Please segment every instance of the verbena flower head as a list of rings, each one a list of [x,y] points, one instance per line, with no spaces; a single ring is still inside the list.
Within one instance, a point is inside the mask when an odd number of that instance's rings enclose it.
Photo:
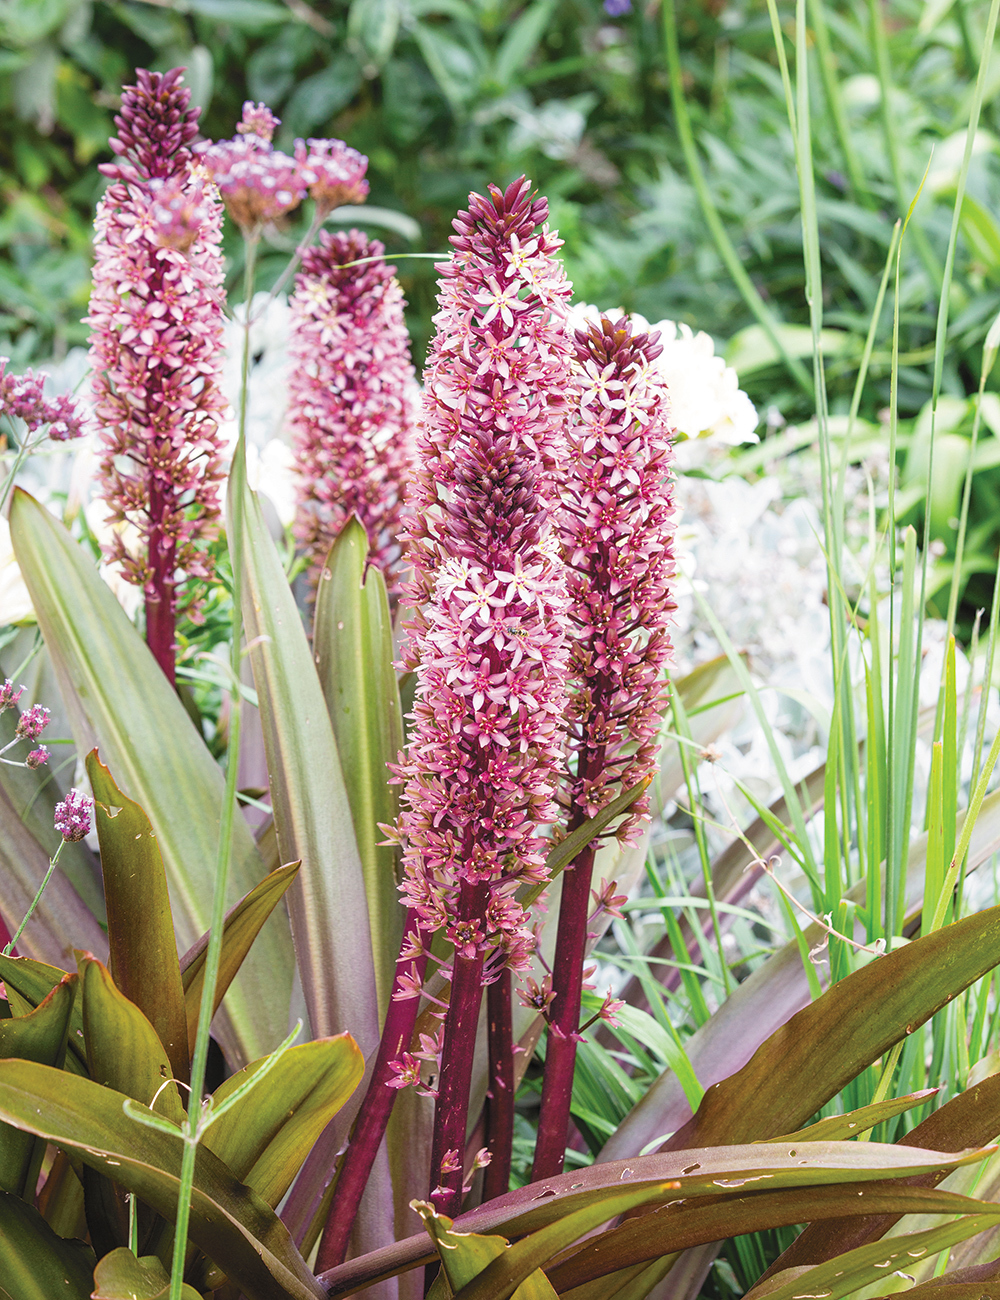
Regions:
[[[242,119],[236,129],[238,134],[244,135],[249,134],[255,135],[259,140],[266,144],[271,142],[276,128],[280,125],[280,121],[267,106],[262,103],[254,104],[250,101],[246,101],[243,106]]]
[[[65,394],[47,400],[44,396],[44,375],[35,375],[30,369],[21,376],[5,372],[10,358],[0,357],[0,414],[19,419],[25,423],[29,435],[48,425],[47,436],[54,441],[68,441],[82,436],[84,429],[84,418],[78,411],[75,401]]]
[[[411,593],[420,609],[409,631],[406,661],[416,669],[418,683],[410,748],[399,773],[405,781],[399,832],[404,846],[405,896],[428,930],[443,928],[458,955],[484,957],[484,980],[494,979],[504,967],[524,969],[533,941],[514,893],[522,882],[545,880],[543,827],[555,820],[566,665],[564,574],[550,527],[555,466],[563,455],[568,356],[562,324],[568,287],[554,254],[560,242],[543,227],[548,211],[523,178],[506,190],[470,196],[470,208],[456,219],[453,258],[443,266],[437,332],[425,374],[425,407],[416,447],[410,555],[416,568]]]
[[[29,769],[36,769],[49,761],[50,756],[50,752],[46,746],[41,746],[37,749],[29,752],[25,761],[26,765]]]
[[[137,553],[127,550],[117,527],[107,550],[130,581],[144,587],[147,597],[170,599],[180,571],[190,576],[208,576],[210,562],[196,543],[214,534],[219,511],[218,484],[223,476],[218,425],[226,404],[219,387],[223,319],[220,205],[203,179],[192,173],[189,143],[196,132],[197,111],[188,108],[189,92],[177,85],[180,69],[163,75],[138,71],[136,87],[126,87],[113,148],[123,161],[104,168],[114,179],[97,209],[94,277],[89,316],[96,416],[103,427],[101,481],[113,524],[133,524],[144,544]]]
[[[362,203],[368,195],[369,183],[365,178],[368,162],[368,158],[339,140],[310,139],[306,142],[297,139],[295,146],[295,156],[310,196],[316,203],[319,214],[323,217],[339,205]]]
[[[660,347],[656,335],[636,334],[627,319],[602,319],[575,334],[577,415],[571,422],[561,532],[568,573],[570,616],[574,629],[571,658],[571,697],[568,710],[571,763],[569,798],[581,815],[592,816],[616,794],[651,775],[655,768],[666,688],[664,671],[672,652],[667,628],[674,605],[671,595],[674,521],[670,468],[672,456],[668,393],[656,364]],[[648,808],[648,798],[639,799],[617,833],[626,839]]]
[[[255,133],[254,127],[261,125],[261,106],[255,109],[249,102],[244,109],[243,121],[237,127],[238,134],[234,139],[201,144],[197,148],[198,160],[219,190],[229,214],[245,233],[256,235],[264,225],[271,224],[299,205],[305,196],[307,187],[298,164],[293,158],[272,148],[269,135],[265,137]]]
[[[9,708],[15,707],[20,697],[26,688],[23,686],[15,688],[11,679],[6,679],[0,686],[0,713]]]
[[[35,704],[23,712],[18,720],[15,729],[16,737],[33,741],[38,739],[49,723],[50,711],[47,707]]]
[[[93,799],[72,788],[67,794],[65,800],[57,804],[54,811],[54,826],[66,842],[79,842],[90,832],[92,821]]]
[[[393,267],[383,262],[384,246],[356,230],[337,234],[322,233],[319,246],[306,251],[290,302],[292,322],[289,350],[293,363],[289,383],[289,423],[293,434],[299,485],[297,535],[315,563],[321,563],[342,526],[355,512],[368,532],[371,560],[382,568],[392,588],[399,566],[402,499],[419,396],[404,318],[405,301]],[[380,259],[360,265],[347,265],[365,258]]]

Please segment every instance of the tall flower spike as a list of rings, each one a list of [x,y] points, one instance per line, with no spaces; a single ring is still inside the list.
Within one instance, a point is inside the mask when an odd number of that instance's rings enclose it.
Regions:
[[[289,349],[293,364],[289,382],[289,414],[300,486],[296,534],[315,565],[320,564],[345,522],[356,512],[368,534],[371,560],[383,570],[392,591],[399,570],[402,499],[419,396],[403,314],[405,303],[393,268],[383,261],[384,246],[355,230],[322,235],[320,245],[306,251],[290,302],[292,327]],[[347,265],[366,258],[380,259],[360,265]]]
[[[666,692],[664,671],[672,652],[667,628],[675,606],[671,598],[674,526],[670,468],[672,453],[668,393],[654,362],[660,351],[656,335],[634,334],[628,320],[602,320],[576,335],[576,418],[571,420],[561,530],[568,575],[569,615],[573,630],[568,717],[570,831],[579,827],[618,793],[647,779],[655,771]],[[562,1171],[569,1117],[595,845],[588,845],[565,872],[552,976],[553,997],[533,1179],[550,1177]],[[616,833],[628,841],[648,808],[648,798],[639,798]],[[602,885],[602,898],[618,899]]]
[[[197,131],[198,110],[189,108],[189,91],[179,86],[180,68],[166,74],[137,72],[137,85],[125,88],[112,147],[121,160],[102,169],[113,178],[97,212],[94,278],[88,320],[92,328],[90,353],[97,420],[103,425],[101,480],[112,523],[133,523],[144,543],[140,553],[128,552],[117,530],[108,554],[145,593],[147,641],[170,682],[174,679],[173,645],[178,582],[187,577],[209,577],[210,561],[198,544],[214,535],[219,509],[217,485],[224,476],[218,424],[226,403],[219,387],[223,320],[221,238],[221,207],[212,189],[193,172],[189,143]]]
[[[425,374],[425,417],[417,437],[411,556],[416,570],[412,591],[420,610],[409,630],[407,657],[418,673],[411,745],[400,773],[405,781],[399,830],[404,848],[404,895],[429,931],[442,928],[455,950],[432,1159],[433,1199],[442,1212],[452,1214],[461,1195],[462,1172],[445,1161],[445,1152],[464,1149],[469,1077],[482,987],[506,969],[525,969],[533,941],[513,892],[523,883],[545,880],[543,828],[555,820],[566,666],[564,573],[550,525],[555,466],[563,448],[568,359],[562,324],[569,287],[553,256],[560,242],[543,228],[548,209],[523,179],[486,197],[474,195],[455,223],[454,256],[442,269],[438,332]]]

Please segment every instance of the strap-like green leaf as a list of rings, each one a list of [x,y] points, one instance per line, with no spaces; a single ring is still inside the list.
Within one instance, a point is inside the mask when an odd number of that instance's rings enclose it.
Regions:
[[[174,1077],[186,1083],[190,1072],[183,990],[166,878],[158,843],[144,810],[121,791],[95,749],[88,755],[86,767],[95,801],[95,822],[100,844],[108,923],[109,965],[115,984],[129,1001],[139,1008],[156,1031],[167,1054]]]
[[[266,1077],[210,1126],[203,1140],[230,1168],[236,1177],[253,1189],[272,1207],[276,1206],[322,1131],[355,1090],[364,1073],[364,1061],[356,1044],[348,1033],[295,1046],[286,1051]],[[265,1062],[258,1060],[225,1081],[213,1096],[213,1104],[218,1106],[255,1074]]]
[[[15,488],[10,510],[10,529],[18,562],[30,593],[69,715],[78,751],[87,753],[96,745],[126,791],[147,813],[156,835],[170,887],[175,927],[181,945],[190,946],[207,927],[211,909],[211,864],[216,858],[224,777],[180,701],[91,560],[63,526],[27,493]],[[265,1054],[282,1038],[287,1024],[293,957],[290,935],[278,924],[265,929],[234,985],[216,1027],[221,1042],[237,1065]],[[238,818],[234,827],[232,874],[240,895],[251,890],[264,874],[249,828]]]
[[[278,841],[284,861],[301,860],[302,866],[288,897],[298,967],[314,1036],[328,1036],[349,1029],[367,1055],[378,1041],[377,1007],[364,880],[336,743],[310,649],[284,568],[262,517],[257,497],[248,490],[235,465],[229,493],[243,492],[244,623],[258,695]]]
[[[0,1294],[7,1300],[51,1300],[58,1296],[62,1300],[91,1300],[94,1253],[80,1242],[67,1241],[57,1236],[36,1210],[14,1195],[0,1192]]]
[[[402,932],[403,911],[396,886],[398,854],[378,826],[395,824],[398,813],[398,787],[390,784],[386,763],[396,761],[403,746],[403,724],[393,656],[392,628],[386,586],[380,569],[367,564],[368,538],[357,516],[352,516],[337,538],[321,572],[316,599],[313,648],[318,673],[334,731],[364,876],[381,1023],[388,1004]]]
[[[14,1058],[34,1061],[60,1069],[66,1054],[70,1017],[75,1001],[77,978],[67,974],[29,1015],[0,1020],[0,1059]],[[45,1146],[29,1134],[6,1125],[0,1125],[0,1190],[23,1197],[29,1188],[33,1191]]]
[[[226,915],[220,968],[215,991],[214,1006],[216,1010],[265,922],[296,876],[300,864],[296,862],[275,869],[236,905]],[[193,1051],[198,1022],[208,940],[206,932],[181,959],[181,967],[189,1047]]]
[[[181,1136],[151,1128],[128,1117],[123,1108],[125,1095],[66,1073],[25,1061],[0,1061],[0,1118],[76,1154],[87,1165],[108,1175],[171,1221],[176,1213],[182,1150]],[[197,1157],[189,1234],[192,1242],[213,1259],[249,1300],[323,1300],[323,1295],[280,1221],[262,1199],[238,1181],[217,1156],[200,1145]]]

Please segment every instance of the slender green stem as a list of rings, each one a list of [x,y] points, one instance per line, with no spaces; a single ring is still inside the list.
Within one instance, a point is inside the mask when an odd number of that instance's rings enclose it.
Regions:
[[[37,892],[23,919],[7,945],[3,949],[3,956],[9,956],[35,910],[54,871],[66,840],[62,838],[54,854],[50,860],[49,865]]]
[[[695,142],[683,88],[676,18],[675,0],[663,0],[663,28],[671,97],[677,133],[701,210],[720,256],[749,309],[755,317],[785,365],[805,393],[812,396],[812,380],[800,360],[790,357],[780,337],[780,322],[775,319],[748,275],[724,226],[710,193]]]
[[[2,513],[15,480],[16,475],[29,454],[35,449],[44,438],[40,438],[33,444],[27,439],[19,443],[17,452],[12,466],[0,487],[0,513]]]
[[[317,207],[309,228],[297,247],[293,255],[270,291],[263,308],[250,320],[251,301],[247,300],[245,304],[245,316],[251,325],[262,317],[284,287],[300,263],[305,252],[311,245],[327,214],[323,212]],[[248,257],[251,256],[248,246]],[[256,241],[253,246],[256,250]]]
[[[198,1142],[202,1131],[202,1099],[210,1040],[210,1029],[221,960],[233,826],[237,806],[236,799],[241,713],[239,687],[242,624],[241,607],[242,571],[242,490],[231,493],[227,529],[233,581],[233,619],[230,665],[232,678],[225,792],[222,805],[212,914],[196,1038],[191,1067],[191,1087],[187,1119],[183,1129],[183,1151],[172,1261],[169,1300],[182,1300],[183,1276]],[[257,245],[257,240],[247,238],[244,289],[245,311],[238,440],[232,472],[245,484],[245,436],[250,346],[250,305],[252,301]]]

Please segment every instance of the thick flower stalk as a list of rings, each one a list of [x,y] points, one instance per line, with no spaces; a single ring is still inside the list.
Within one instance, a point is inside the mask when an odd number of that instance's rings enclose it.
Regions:
[[[174,633],[178,584],[186,578],[210,576],[210,560],[200,543],[214,536],[219,510],[218,485],[224,474],[218,425],[226,404],[219,387],[223,327],[221,207],[212,187],[193,171],[190,144],[196,134],[198,110],[188,108],[190,93],[179,85],[180,68],[164,74],[137,71],[137,85],[125,88],[112,147],[121,161],[101,168],[113,179],[97,211],[94,280],[89,316],[96,416],[102,428],[101,481],[112,524],[132,523],[143,541],[137,553],[127,550],[117,529],[108,552],[128,580],[144,588],[147,642],[169,680],[174,681]]]
[[[627,319],[603,319],[576,334],[576,417],[571,421],[560,533],[568,570],[569,616],[573,628],[570,677],[567,801],[572,832],[624,790],[649,779],[655,770],[667,688],[664,673],[670,658],[671,583],[674,575],[671,423],[668,393],[655,362],[660,350],[656,335],[634,334]],[[552,977],[547,1052],[533,1179],[551,1177],[562,1170],[568,1128],[596,842],[589,844],[565,872]],[[648,810],[648,796],[639,798],[614,833],[627,842]],[[613,910],[620,900],[604,881],[596,895],[598,910]]]
[[[450,996],[442,1036],[424,1035],[419,1053],[381,1051],[351,1145],[347,1150],[318,1262],[324,1269],[342,1260],[356,1203],[355,1182],[372,1161],[386,1120],[357,1139],[370,1112],[388,1113],[387,1091],[421,1081],[421,1060],[429,1062],[438,1084],[431,1173],[431,1198],[442,1212],[454,1214],[461,1203],[467,1112],[477,1022],[484,986],[526,966],[533,942],[515,892],[521,884],[546,879],[544,828],[555,820],[562,761],[560,722],[565,703],[565,582],[551,512],[555,466],[563,451],[569,350],[562,325],[569,288],[554,255],[560,242],[543,228],[548,208],[523,181],[470,198],[470,208],[456,219],[453,258],[443,265],[436,336],[425,373],[423,420],[417,432],[408,534],[414,579],[407,592],[419,610],[408,630],[406,657],[418,675],[411,745],[398,771],[404,786],[398,834],[403,847],[408,922],[393,999],[393,1045],[412,1038],[431,935],[441,929],[453,947]]]
[[[291,299],[289,422],[294,442],[299,502],[296,533],[316,570],[346,521],[356,512],[368,534],[371,561],[383,569],[392,592],[400,569],[400,517],[419,397],[403,313],[405,304],[394,268],[383,261],[384,245],[355,230],[321,235],[319,245],[306,251]]]
[[[556,466],[564,449],[568,358],[562,324],[569,287],[554,255],[560,242],[542,228],[548,210],[523,181],[470,199],[470,209],[455,221],[454,258],[445,266],[435,340],[425,377],[425,419],[417,438],[413,536],[414,596],[425,598],[409,631],[408,656],[418,680],[400,821],[406,898],[429,931],[443,929],[453,948],[450,1001],[444,1027],[431,1168],[431,1198],[442,1213],[455,1214],[461,1202],[468,1093],[482,988],[505,971],[526,969],[533,942],[514,892],[522,885],[546,879],[543,829],[557,819],[555,796],[562,760],[561,720],[565,702],[565,576],[551,528]]]

